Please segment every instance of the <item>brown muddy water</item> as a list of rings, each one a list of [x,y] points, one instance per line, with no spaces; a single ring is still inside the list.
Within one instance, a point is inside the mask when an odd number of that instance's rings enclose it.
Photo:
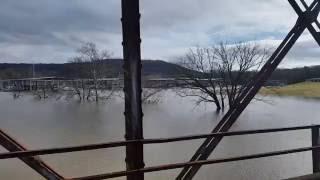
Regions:
[[[30,96],[14,99],[10,93],[0,93],[0,127],[30,149],[57,147],[122,140],[124,139],[123,99],[116,98],[104,103],[79,103],[74,101],[56,100],[37,100]],[[167,91],[162,94],[161,103],[144,106],[144,138],[153,138],[179,136],[210,132],[218,120],[213,107],[207,103],[195,107],[193,98],[181,98],[171,91]],[[234,125],[232,130],[241,130],[284,127],[315,124],[320,124],[320,100],[290,98],[266,97],[265,102],[255,101],[250,104],[248,108]],[[269,180],[287,178],[312,172],[311,159],[311,152],[295,154],[228,163],[203,166],[194,179],[201,180],[207,180],[211,179],[228,180],[234,179],[245,180],[250,179]],[[299,131],[229,137],[224,138],[210,158],[220,158],[309,146],[311,145],[310,130],[299,130]],[[44,160],[60,173],[67,177],[75,177],[124,170],[124,148],[109,149],[41,156]],[[193,140],[184,142],[145,146],[145,164],[149,166],[188,161],[203,140]],[[36,172],[18,160],[11,159],[9,160],[0,160],[0,179],[11,180],[42,179]],[[173,179],[180,170],[172,170],[145,174],[147,179],[162,180]],[[0,152],[6,152],[3,148]]]

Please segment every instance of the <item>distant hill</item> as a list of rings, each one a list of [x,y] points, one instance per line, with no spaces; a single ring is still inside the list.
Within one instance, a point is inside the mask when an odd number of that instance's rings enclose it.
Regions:
[[[290,84],[304,81],[311,78],[320,78],[320,66],[308,66],[310,67],[305,67],[289,69],[278,69],[274,72],[270,78],[272,80],[279,80],[284,81]],[[181,76],[179,69],[183,68],[179,65],[160,60],[142,60],[142,72],[143,76],[164,77],[176,77]],[[42,76],[55,76],[71,78],[79,78],[79,69],[76,64],[70,63],[66,63],[64,64],[35,64],[35,73],[37,77]],[[32,64],[28,64],[24,63],[20,64],[8,63],[0,63],[0,78],[3,79],[19,78],[32,77]],[[105,77],[118,77],[123,74],[123,69],[122,67],[123,63],[123,59],[108,59],[104,61],[106,69],[106,73]]]
[[[176,76],[179,74],[177,70],[182,67],[175,64],[160,60],[143,60],[142,63],[142,74],[146,76],[151,76],[170,77]],[[106,66],[110,68],[112,73],[112,76],[117,76],[124,71],[123,70],[122,65],[123,67],[123,60],[121,59],[109,59],[107,60],[106,61]]]
[[[183,67],[175,64],[160,60],[142,60],[142,73],[144,76],[167,77],[175,77],[180,75],[178,69]],[[76,77],[77,72],[77,68],[74,68],[74,63],[65,63],[63,64],[34,64],[34,67],[36,76],[50,76],[71,77]],[[21,63],[22,64],[8,63],[0,63],[0,78],[3,79],[19,78],[26,77],[32,77],[33,68],[33,64]],[[123,63],[123,59],[109,59],[104,62],[108,70],[108,77],[117,77],[123,73],[123,69],[122,67]]]

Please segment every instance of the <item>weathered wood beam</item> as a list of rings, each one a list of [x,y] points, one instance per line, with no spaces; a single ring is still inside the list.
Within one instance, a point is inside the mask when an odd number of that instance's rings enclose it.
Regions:
[[[142,90],[141,85],[141,50],[140,43],[141,45],[140,32],[140,23],[139,0],[122,0],[122,20],[123,42],[124,74],[124,82],[125,104],[125,129],[126,133],[125,136],[126,140],[143,139],[143,128],[142,121],[143,117],[141,101],[141,94]],[[143,143],[134,143],[126,146],[126,162],[127,170],[139,169],[144,167],[143,154]],[[144,173],[137,173],[139,174],[128,175],[127,178],[129,180],[144,180]]]
[[[49,180],[60,180],[65,179],[64,177],[60,175],[56,172],[38,157],[22,157],[18,158],[20,159],[26,164],[37,172],[45,178]],[[0,144],[6,149],[11,152],[22,151],[26,151],[27,149],[20,144],[15,140],[3,131],[0,128]]]

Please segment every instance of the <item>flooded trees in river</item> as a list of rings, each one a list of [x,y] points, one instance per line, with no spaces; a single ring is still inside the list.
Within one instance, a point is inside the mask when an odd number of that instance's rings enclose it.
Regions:
[[[84,83],[84,81],[81,81],[82,86],[82,95],[79,93],[81,92],[78,86],[79,85],[74,86],[75,92],[78,96],[80,100],[90,99],[91,97],[95,97],[95,101],[99,101],[99,84],[98,79],[105,78],[108,74],[108,68],[104,62],[107,59],[111,57],[111,53],[107,50],[99,50],[94,43],[88,42],[84,44],[78,49],[77,50],[78,56],[74,57],[72,61],[70,61],[74,64],[78,64],[76,65],[80,68],[77,71],[80,78],[86,78],[90,79],[93,84],[88,83]],[[85,88],[87,89],[85,92]]]
[[[180,58],[179,62],[184,68],[179,69],[184,76],[183,80],[186,85],[187,89],[184,89],[178,94],[182,96],[194,96],[198,98],[197,103],[206,102],[211,102],[215,104],[218,111],[225,108],[227,102],[229,107],[232,107],[233,103],[238,96],[244,89],[246,82],[248,82],[254,73],[259,69],[261,64],[268,58],[269,54],[265,48],[261,48],[259,45],[250,43],[238,43],[232,44],[220,43],[219,45],[215,45],[211,47],[201,47],[191,48],[184,56]]]

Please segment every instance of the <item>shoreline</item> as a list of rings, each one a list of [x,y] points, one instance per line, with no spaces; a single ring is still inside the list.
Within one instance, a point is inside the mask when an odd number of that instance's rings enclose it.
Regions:
[[[260,95],[264,95],[280,96],[300,97],[307,98],[320,99],[320,83],[318,82],[304,82],[300,83],[292,84],[288,85],[279,87],[263,87],[259,92]]]

